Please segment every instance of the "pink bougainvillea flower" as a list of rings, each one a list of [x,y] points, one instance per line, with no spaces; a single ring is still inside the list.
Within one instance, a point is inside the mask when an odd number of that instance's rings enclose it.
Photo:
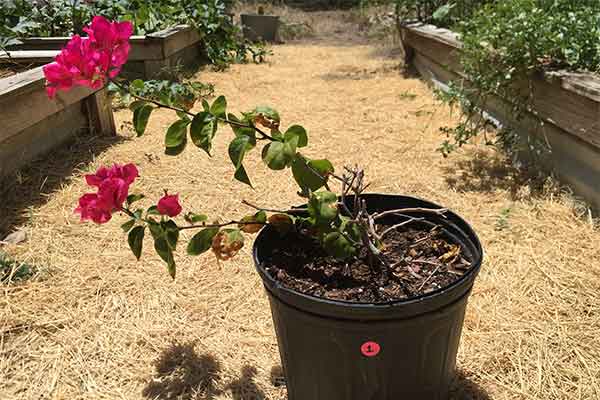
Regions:
[[[165,194],[159,201],[157,205],[158,212],[163,215],[166,215],[170,217],[175,217],[181,213],[182,207],[179,202],[179,198],[178,194],[172,195]]]
[[[92,20],[91,24],[83,30],[88,34],[90,39],[95,43],[95,48],[99,50],[101,53],[110,55],[109,60],[112,68],[116,68],[120,67],[126,62],[130,48],[129,39],[133,32],[133,26],[130,21],[118,22],[111,22],[101,16],[95,16]]]
[[[101,183],[98,189],[98,196],[104,205],[112,211],[119,210],[127,198],[129,190],[129,185],[123,179],[117,178],[109,178]]]
[[[93,89],[98,89],[104,86],[109,78],[113,78],[119,74],[122,66],[126,61],[130,50],[129,39],[133,31],[133,26],[130,21],[122,22],[111,22],[103,17],[95,16],[90,25],[83,30],[90,36],[82,38],[78,35],[74,35],[54,61],[43,68],[47,83],[47,93],[49,97],[53,98],[58,90],[68,90],[74,86],[87,86]]]
[[[107,222],[111,219],[112,213],[121,209],[128,196],[130,186],[139,175],[137,167],[133,164],[128,164],[124,165],[114,164],[111,168],[102,167],[97,170],[95,174],[85,176],[86,181],[90,186],[99,188],[97,193],[92,193],[86,194],[80,198],[78,207],[75,212],[81,214],[81,220],[91,220],[99,224]]]
[[[81,221],[90,220],[98,224],[102,224],[108,222],[112,216],[112,210],[108,209],[104,203],[100,200],[98,195],[89,193],[82,196],[79,200],[79,205],[76,209],[75,212],[81,215]]]
[[[119,178],[124,180],[128,185],[132,184],[139,175],[137,167],[134,164],[131,163],[123,165],[115,164],[110,168],[100,167],[95,174],[86,175],[85,178],[88,185],[99,187],[104,180],[112,178]]]

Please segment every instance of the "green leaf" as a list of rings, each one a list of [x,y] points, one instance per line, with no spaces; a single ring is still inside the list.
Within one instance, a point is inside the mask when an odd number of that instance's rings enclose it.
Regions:
[[[245,153],[249,150],[253,148],[253,144],[250,142],[252,141],[250,137],[245,135],[236,137],[230,144],[228,150],[229,156],[236,169],[234,175],[235,179],[252,187],[251,183],[244,167],[242,164]]]
[[[141,254],[145,232],[145,226],[137,226],[130,231],[128,237],[128,243],[130,248],[135,256],[138,261],[142,255]]]
[[[338,198],[334,193],[327,191],[320,192],[316,192],[311,194],[308,205],[308,214],[315,219],[316,224],[320,225],[329,223],[337,217],[339,212],[337,205]]]
[[[325,235],[322,241],[323,247],[328,254],[336,258],[341,259],[345,259],[356,253],[356,249],[349,240],[345,239],[347,238],[339,232],[335,231]]]
[[[298,125],[294,125],[289,127],[287,131],[285,132],[284,137],[284,141],[287,142],[291,141],[293,137],[297,138],[297,147],[303,147],[307,146],[308,142],[308,138],[306,130],[302,126]]]
[[[245,153],[253,148],[253,144],[251,142],[251,138],[247,136],[239,136],[232,140],[228,148],[228,152],[230,159],[236,168],[242,165],[243,160]]]
[[[234,178],[238,181],[248,185],[248,186],[253,187],[244,166],[242,164],[241,166],[237,168],[234,174]]]
[[[179,228],[173,220],[169,220],[162,223],[164,233],[167,240],[171,248],[175,251],[179,237]]]
[[[173,251],[168,242],[166,238],[155,239],[154,245],[155,249],[158,254],[167,264],[168,270],[170,275],[174,280],[176,272],[176,267],[173,254]]]
[[[358,224],[355,222],[351,222],[351,218],[344,216],[340,216],[341,224],[340,222],[339,230],[347,235],[346,236],[358,243],[361,239],[361,231]]]
[[[175,147],[166,147],[165,150],[165,154],[169,156],[176,156],[182,153],[185,149],[187,145],[187,136],[184,136],[182,142],[179,146]]]
[[[204,222],[208,220],[207,216],[203,214],[197,214],[190,212],[188,212],[184,217],[185,221],[191,224],[197,223]]]
[[[277,111],[274,109],[270,107],[266,106],[258,106],[260,107],[256,107],[253,111],[252,114],[257,115],[261,114],[268,118],[269,119],[274,121],[278,123],[280,122],[280,117]]]
[[[188,114],[182,111],[176,111],[176,114],[180,119],[190,121]]]
[[[160,212],[158,210],[156,205],[153,205],[147,209],[147,215],[160,215]]]
[[[434,13],[433,11],[432,18],[435,20],[442,20],[446,18],[449,14],[452,9],[455,5],[456,4],[450,3],[444,5],[439,7]]]
[[[202,149],[208,154],[210,155],[210,151],[212,147],[212,139],[213,139],[216,126],[213,116],[207,112],[199,112],[192,120],[190,128],[190,132],[193,143],[198,147]]]
[[[132,194],[127,197],[127,204],[130,205],[144,198],[145,196],[142,194]]]
[[[210,113],[216,117],[219,118],[225,118],[226,114],[226,109],[227,105],[226,98],[223,96],[219,96],[213,103],[210,109]]]
[[[125,233],[129,232],[132,229],[136,222],[136,219],[133,218],[121,225],[121,227]]]
[[[187,132],[188,121],[180,119],[176,121],[168,128],[165,139],[165,145],[167,148],[180,147],[186,138]]]
[[[254,143],[256,142],[256,131],[251,127],[241,127],[230,123],[230,125],[233,131],[236,136],[240,136],[244,135],[252,138]],[[244,124],[250,125],[248,121],[242,121],[237,118],[234,114],[228,114],[228,120],[235,123]]]
[[[134,111],[138,109],[147,104],[149,104],[145,101],[141,100],[137,100],[130,103],[129,108],[132,111]]]
[[[203,108],[206,113],[210,113],[210,107],[208,101],[206,99],[202,99],[202,104]]]
[[[146,104],[135,110],[133,114],[133,123],[137,136],[142,136],[146,129],[150,115],[154,108],[150,104]]]
[[[194,235],[188,245],[187,250],[188,254],[193,256],[201,254],[205,252],[211,248],[213,239],[219,231],[219,228],[214,228],[210,227],[203,230]]]
[[[136,79],[131,82],[130,87],[141,90],[144,89],[144,81],[140,79]]]
[[[294,158],[292,164],[292,171],[294,178],[300,187],[303,196],[308,196],[310,192],[316,191],[327,184],[329,174],[334,172],[334,168],[330,161],[325,159],[319,160],[309,160],[298,154]]]
[[[266,223],[267,219],[267,215],[266,212],[261,210],[262,211],[258,211],[254,216],[254,221],[261,223]]]
[[[263,160],[268,167],[274,170],[280,170],[291,164],[295,154],[295,150],[290,143],[272,142],[267,145],[263,148],[262,157]]]

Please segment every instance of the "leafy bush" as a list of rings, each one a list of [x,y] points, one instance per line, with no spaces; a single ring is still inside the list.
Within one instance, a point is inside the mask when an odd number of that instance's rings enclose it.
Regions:
[[[254,45],[244,40],[239,29],[233,22],[227,12],[229,0],[97,0],[93,1],[73,0],[42,0],[32,1],[0,0],[0,49],[15,44],[15,38],[30,36],[68,36],[82,33],[83,26],[91,21],[93,15],[99,15],[114,20],[122,20],[133,21],[135,34],[141,35],[157,31],[181,24],[191,24],[203,35],[208,57],[212,63],[219,67],[224,67],[232,63],[252,61],[262,63],[268,53],[263,44]]]
[[[525,111],[533,111],[532,99],[535,94],[532,85],[527,84],[533,75],[552,69],[582,70],[596,72],[600,69],[600,2],[593,0],[504,0],[486,5],[475,13],[473,17],[461,22],[457,27],[462,37],[463,45],[461,64],[470,82],[455,82],[443,99],[453,104],[461,104],[464,117],[457,127],[446,131],[453,139],[444,143],[441,150],[446,154],[465,143],[480,131],[482,120],[478,115],[491,95],[495,95],[512,101],[510,113],[518,119]]]
[[[460,22],[468,19],[479,9],[483,6],[496,0],[395,0],[396,4],[396,12],[399,18],[403,20],[410,19],[416,19],[423,22],[434,22],[437,26],[446,27],[451,27]]]

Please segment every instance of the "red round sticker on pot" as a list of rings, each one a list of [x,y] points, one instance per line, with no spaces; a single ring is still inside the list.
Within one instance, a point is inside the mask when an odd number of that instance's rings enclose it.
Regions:
[[[380,353],[381,348],[379,344],[375,342],[371,341],[369,341],[362,344],[361,349],[362,354],[367,357],[373,357]]]

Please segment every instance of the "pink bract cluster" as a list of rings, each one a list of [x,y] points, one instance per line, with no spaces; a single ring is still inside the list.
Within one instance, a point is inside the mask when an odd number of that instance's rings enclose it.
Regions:
[[[100,224],[108,222],[111,218],[113,212],[120,210],[127,198],[130,186],[139,175],[138,170],[134,164],[121,165],[115,164],[112,168],[101,167],[94,175],[86,175],[85,179],[88,185],[99,188],[97,193],[89,193],[82,196],[79,200],[79,205],[75,211],[81,215],[81,220],[91,220],[96,223]]]
[[[165,196],[160,199],[157,205],[157,209],[160,214],[169,216],[170,217],[175,217],[181,213],[182,208],[179,202],[179,195],[171,195],[165,194]]]
[[[130,48],[129,39],[133,31],[133,26],[131,22],[111,22],[100,16],[95,16],[89,26],[83,29],[89,36],[83,38],[78,35],[74,35],[52,64],[45,65],[43,69],[47,82],[47,94],[52,99],[58,90],[68,90],[74,86],[87,86],[93,89],[98,89],[104,86],[109,78],[113,78],[119,74],[123,65],[127,60]]]
[[[111,168],[103,167],[99,168],[95,174],[85,175],[86,182],[89,186],[97,188],[97,192],[84,194],[79,200],[79,205],[74,211],[80,215],[82,221],[90,220],[96,223],[101,224],[109,222],[114,212],[121,210],[129,194],[129,188],[139,175],[138,168],[132,163],[124,165],[114,164]],[[179,202],[179,196],[166,194],[158,201],[157,210],[162,216],[175,217],[181,213],[182,207]]]

